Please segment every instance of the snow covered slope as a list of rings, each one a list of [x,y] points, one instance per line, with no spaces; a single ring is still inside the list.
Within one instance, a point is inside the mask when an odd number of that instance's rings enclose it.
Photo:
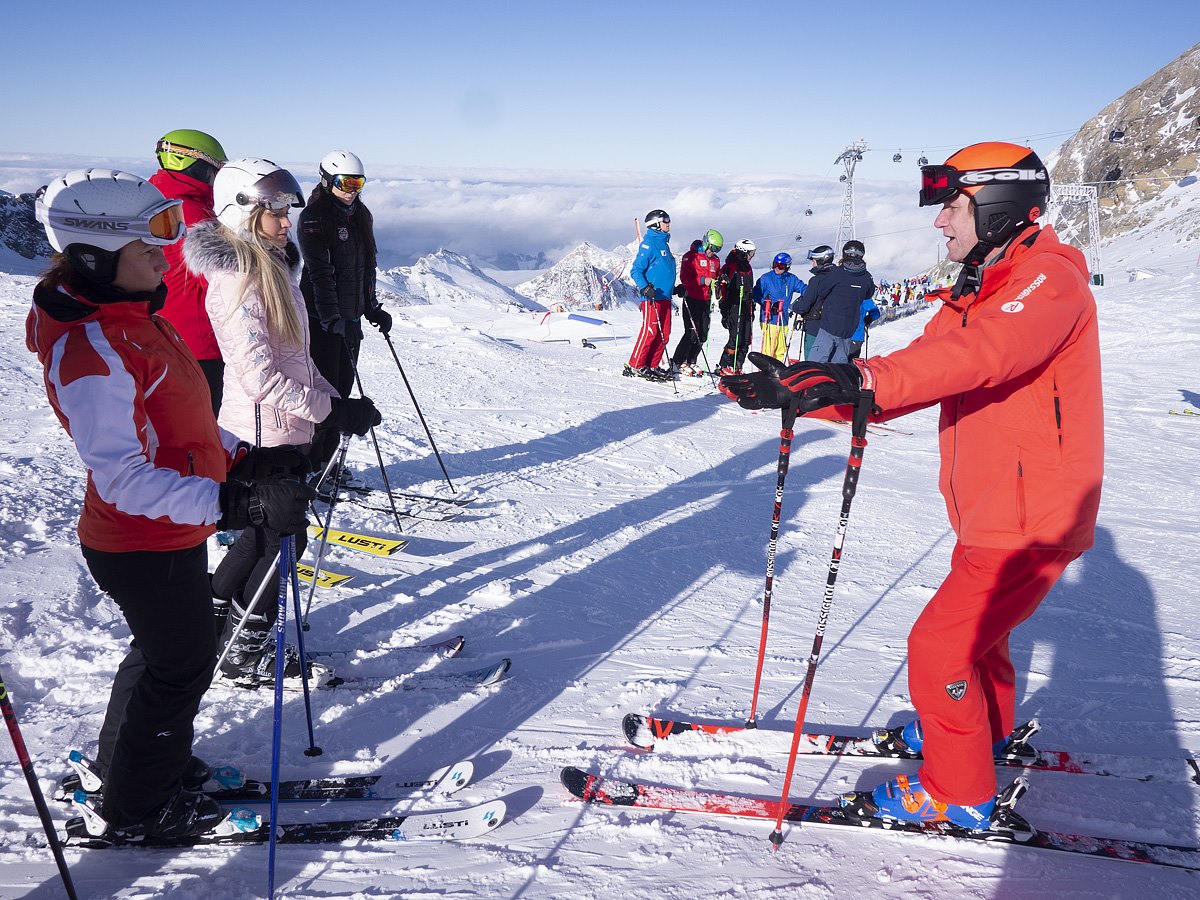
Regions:
[[[375,686],[317,692],[314,701],[320,757],[309,758],[300,699],[285,707],[284,777],[381,771],[394,776],[472,757],[477,780],[452,801],[421,800],[425,808],[504,797],[513,818],[485,839],[456,845],[281,847],[277,877],[287,897],[627,898],[762,897],[1183,897],[1198,890],[1194,873],[880,834],[793,829],[778,854],[769,854],[764,824],[590,809],[567,799],[556,778],[564,763],[659,784],[771,795],[782,785],[781,734],[791,730],[835,528],[849,439],[843,428],[806,422],[798,426],[786,493],[758,736],[683,743],[674,754],[629,752],[618,732],[625,711],[682,712],[737,723],[749,709],[778,446],[778,415],[743,412],[699,379],[673,387],[621,378],[638,314],[621,308],[592,314],[604,324],[527,310],[457,257],[443,253],[389,276],[389,289],[413,302],[394,305],[393,339],[456,487],[477,500],[452,522],[401,520],[354,505],[338,506],[334,527],[410,538],[404,552],[382,559],[335,548],[327,565],[354,577],[347,587],[318,592],[308,646],[351,651],[338,668],[383,676]],[[1148,231],[1105,250],[1123,264],[1162,274],[1099,289],[1106,394],[1107,474],[1097,542],[1014,638],[1021,715],[1041,717],[1046,747],[1177,757],[1200,750],[1200,626],[1194,613],[1200,541],[1193,505],[1200,422],[1167,411],[1200,408],[1195,244],[1163,249]],[[84,485],[81,464],[45,403],[39,367],[24,347],[23,322],[33,279],[0,275],[0,390],[9,427],[0,449],[0,666],[46,790],[72,747],[91,748],[128,634],[117,608],[97,591],[80,559],[74,529]],[[936,413],[928,410],[895,424],[912,433],[870,437],[808,723],[861,730],[902,721],[912,712],[906,688],[905,633],[945,573],[952,544],[937,486]],[[1196,785],[1037,773],[1020,809],[1039,827],[1199,844]],[[262,897],[267,854],[258,848],[182,852],[71,851],[67,854],[84,897]],[[391,484],[428,493],[446,489],[385,344],[369,327],[361,362],[363,382],[386,416],[378,433]],[[0,897],[60,897],[31,803],[6,738],[0,737]],[[197,718],[196,752],[262,776],[270,770],[271,694],[213,689]],[[828,799],[905,767],[891,762],[800,760],[792,797]],[[443,682],[420,690],[412,669],[459,672],[505,656],[515,660],[509,679],[473,694]],[[462,660],[415,660],[396,648],[460,633],[468,638]],[[284,808],[286,820],[386,813],[393,806],[380,802]],[[922,314],[874,330],[872,353],[904,346],[926,322]],[[350,462],[370,483],[380,483],[369,441],[354,442]]]

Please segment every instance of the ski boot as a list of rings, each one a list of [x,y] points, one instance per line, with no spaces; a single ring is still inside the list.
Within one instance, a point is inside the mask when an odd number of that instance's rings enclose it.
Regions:
[[[873,734],[871,740],[877,750],[883,755],[904,758],[915,758],[920,756],[923,739],[919,718],[903,725],[888,729],[877,729]]]
[[[66,822],[67,843],[91,847],[160,841],[167,842],[194,837],[217,838],[256,830],[262,826],[262,819],[256,812],[242,808],[224,809],[209,796],[181,788],[165,803],[140,822],[119,826],[110,825],[96,805],[98,799],[82,791],[77,791],[72,800],[74,808],[80,815]]]
[[[883,755],[900,758],[919,758],[922,752],[923,736],[920,719],[889,729],[878,729],[873,733],[871,740],[876,749]],[[999,762],[1029,765],[1037,761],[1039,753],[1027,742],[1040,728],[1040,723],[1034,718],[1016,727],[1008,737],[996,742],[993,747],[994,758]]]
[[[991,828],[991,819],[997,804],[997,797],[974,806],[958,805],[941,802],[927,794],[916,776],[900,775],[868,792],[853,792],[843,795],[838,803],[849,817],[859,819],[879,819],[898,822],[933,823],[945,822],[970,831],[985,831]]]

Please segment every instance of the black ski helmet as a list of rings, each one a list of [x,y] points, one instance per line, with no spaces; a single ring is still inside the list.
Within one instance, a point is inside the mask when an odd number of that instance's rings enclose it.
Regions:
[[[807,257],[815,266],[827,264],[833,261],[835,254],[833,248],[828,245],[819,245],[808,252]]]
[[[645,217],[644,222],[647,228],[652,228],[656,230],[661,230],[660,224],[670,224],[670,217],[668,213],[661,209],[654,209],[647,213]]]
[[[843,245],[842,256],[843,260],[848,260],[852,259],[862,261],[865,257],[865,245],[861,242],[857,240],[850,240]]]

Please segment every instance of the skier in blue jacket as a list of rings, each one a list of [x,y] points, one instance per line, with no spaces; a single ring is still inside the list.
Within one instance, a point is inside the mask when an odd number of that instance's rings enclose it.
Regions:
[[[645,229],[639,249],[631,266],[631,277],[643,299],[640,304],[643,318],[642,326],[623,374],[655,380],[669,380],[671,375],[659,366],[667,347],[671,324],[671,298],[676,278],[676,262],[669,248],[670,217],[664,210],[654,209],[645,216]]]
[[[787,350],[787,330],[794,296],[804,296],[805,283],[789,271],[792,261],[790,254],[783,251],[774,257],[772,269],[760,277],[753,288],[752,302],[761,308],[759,318],[762,334],[762,352],[784,363]]]

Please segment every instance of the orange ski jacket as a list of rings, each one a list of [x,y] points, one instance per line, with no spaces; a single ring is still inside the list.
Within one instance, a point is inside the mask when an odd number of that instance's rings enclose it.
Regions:
[[[1102,483],[1104,446],[1100,351],[1095,301],[1090,290],[1086,260],[1078,250],[1060,242],[1051,228],[1031,226],[1014,239],[1003,255],[983,270],[979,293],[946,299],[920,337],[903,349],[862,363],[875,376],[879,422],[940,402],[939,439],[941,466],[939,485],[958,541],[968,546],[1015,549],[1036,547],[1083,551],[1092,545]]]

